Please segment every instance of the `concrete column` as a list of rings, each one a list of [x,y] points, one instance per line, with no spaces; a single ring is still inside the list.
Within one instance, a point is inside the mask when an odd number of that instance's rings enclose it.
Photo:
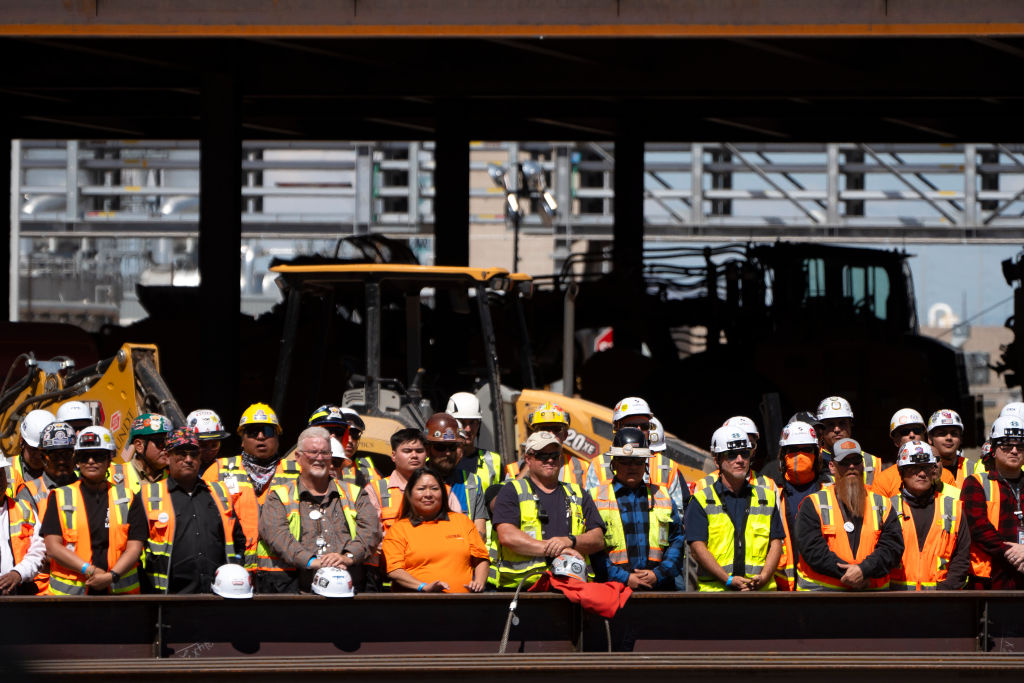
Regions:
[[[239,395],[240,367],[240,337],[238,319],[240,308],[240,278],[242,153],[240,93],[234,73],[209,72],[203,75],[201,96],[202,108],[200,151],[200,207],[198,261],[201,281],[200,286],[199,328],[195,332],[203,335],[203,353],[197,364],[202,407],[216,410],[228,424],[236,419],[242,408]],[[273,372],[276,359],[268,359],[266,372]],[[263,397],[241,397],[241,400],[267,400]],[[199,406],[181,406],[186,412]]]
[[[469,266],[469,221],[470,163],[469,138],[466,128],[466,121],[460,105],[453,104],[439,110],[436,133],[434,184],[435,190],[434,205],[434,252],[436,265]]]

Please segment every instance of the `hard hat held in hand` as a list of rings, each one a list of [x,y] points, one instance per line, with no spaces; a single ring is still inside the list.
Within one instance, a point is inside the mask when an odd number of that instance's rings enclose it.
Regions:
[[[585,561],[579,557],[567,553],[563,553],[552,560],[552,575],[567,578],[575,578],[585,582],[588,580]]]
[[[934,454],[930,445],[924,442],[914,440],[904,443],[900,448],[897,460],[897,467],[902,468],[910,465],[923,464],[937,464],[938,461]]]
[[[613,423],[629,416],[636,415],[652,416],[653,414],[648,404],[644,399],[637,397],[627,397],[618,402],[613,413]]]
[[[479,400],[474,394],[467,392],[457,392],[450,397],[446,407],[445,412],[453,416],[458,420],[483,420]]]
[[[817,434],[813,426],[804,422],[797,421],[788,424],[783,428],[779,442],[780,447],[800,445],[818,445]]]
[[[321,567],[315,574],[311,586],[314,593],[322,596],[334,598],[348,598],[353,597],[355,593],[351,577],[348,571],[340,567]]]
[[[235,599],[253,598],[253,588],[250,574],[244,567],[234,564],[226,564],[219,567],[216,571],[214,580],[211,587],[213,592],[221,597]]]
[[[837,396],[831,396],[821,401],[818,406],[816,416],[820,420],[840,418],[848,418],[852,419],[854,416],[850,403],[844,398]]]
[[[892,436],[897,429],[903,426],[910,425],[925,425],[925,420],[919,412],[913,409],[908,408],[904,408],[895,412],[892,417],[890,423],[890,436]]]
[[[34,448],[39,447],[40,436],[43,428],[48,425],[57,421],[55,415],[45,410],[38,409],[30,411],[22,420],[19,426],[19,429],[22,440],[28,445]]]

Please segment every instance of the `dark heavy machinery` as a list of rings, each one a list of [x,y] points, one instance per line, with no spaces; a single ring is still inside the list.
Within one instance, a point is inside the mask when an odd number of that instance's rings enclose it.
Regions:
[[[1001,362],[992,368],[1003,375],[1006,387],[1024,386],[1024,285],[1024,251],[1012,258],[1004,260],[1001,265],[1004,278],[1013,291],[1014,304],[1013,316],[1006,320],[1005,326],[1014,331],[1014,340],[1005,346],[1001,358]]]
[[[965,445],[977,445],[984,436],[979,399],[969,394],[963,353],[945,343],[920,335],[907,253],[870,249],[781,242],[767,245],[727,245],[710,248],[664,248],[645,251],[645,295],[640,301],[622,301],[611,273],[588,273],[607,259],[602,255],[571,258],[560,275],[538,280],[532,335],[541,354],[540,382],[555,374],[553,365],[544,365],[543,351],[554,339],[542,335],[556,317],[570,285],[579,288],[573,304],[578,349],[591,353],[578,368],[581,396],[599,403],[610,403],[626,393],[645,396],[668,429],[688,441],[702,445],[721,422],[734,414],[760,415],[769,454],[782,423],[797,410],[813,410],[826,395],[841,395],[851,400],[856,416],[855,436],[872,452],[891,459],[888,420],[897,409],[910,406],[926,414],[944,406],[959,411],[966,424]],[[634,306],[648,355],[613,349],[594,353],[589,343],[595,331],[610,325],[611,306]]]

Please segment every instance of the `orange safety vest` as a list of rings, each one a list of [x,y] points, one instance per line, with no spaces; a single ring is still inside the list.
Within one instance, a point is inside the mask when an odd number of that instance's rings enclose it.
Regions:
[[[970,475],[982,485],[985,496],[988,520],[993,527],[998,530],[1001,496],[997,482],[988,472]],[[971,574],[976,577],[986,579],[991,577],[991,556],[972,540],[970,548],[971,566]]]
[[[34,531],[36,518],[33,513],[31,507],[24,501],[15,499],[7,496],[4,502],[8,511],[9,535],[13,556],[13,561],[15,565],[22,561],[30,548]]]
[[[175,528],[175,514],[166,479],[159,482],[144,484],[140,494],[148,521],[149,535],[144,552],[143,565],[157,592],[166,593],[168,589]],[[228,562],[242,564],[248,568],[256,566],[256,538],[248,535],[247,529],[252,522],[240,523],[247,541],[242,557],[235,550],[233,536],[235,520],[252,515],[253,498],[246,496],[242,503],[236,505],[236,500],[223,482],[206,482],[221,518],[225,537],[225,554]],[[244,493],[240,493],[237,498],[241,499]]]
[[[12,498],[16,497],[23,486],[25,481],[23,460],[22,456],[12,456],[8,470],[9,474],[6,495]]]
[[[949,562],[956,545],[958,528],[962,513],[962,504],[954,497],[940,491],[935,494],[933,522],[930,527],[923,548],[919,550],[919,542],[915,524],[908,506],[901,493],[891,499],[892,506],[898,510],[904,538],[904,552],[901,564],[890,573],[891,586],[892,590],[935,590],[938,583],[947,578]]]
[[[92,550],[89,524],[81,491],[82,482],[79,481],[55,490],[55,504],[59,506],[63,544],[85,563],[92,563]],[[108,487],[108,544],[107,563],[108,569],[113,568],[125,551],[127,546],[129,526],[128,514],[131,497],[123,483]],[[86,591],[85,581],[87,577],[75,568],[68,568],[51,558],[48,593],[54,595],[84,595]],[[135,594],[140,592],[136,564],[109,587],[112,594]]]
[[[35,519],[43,520],[47,507],[49,490],[41,477],[23,482],[19,496],[21,502],[26,502],[26,497],[31,507],[35,512]],[[33,581],[36,585],[38,594],[47,593],[49,582],[49,572],[43,564]]]
[[[201,478],[208,483],[219,481],[223,482],[233,476],[241,483],[252,484],[243,464],[241,454],[220,458],[211,463]],[[290,457],[286,457],[279,460],[275,473],[261,494],[257,494],[257,503],[262,505],[272,486],[276,484],[284,484],[299,477],[300,471],[299,463]],[[252,488],[255,494],[255,487]]]
[[[865,506],[858,550],[854,556],[843,521],[833,486],[826,486],[821,490],[809,495],[804,504],[810,501],[819,517],[823,534],[831,551],[846,563],[859,563],[874,551],[884,523],[891,509],[890,500],[869,491]],[[811,568],[802,554],[797,565],[797,591],[844,591],[849,589],[837,578],[824,575]],[[884,578],[868,578],[868,590],[886,590],[890,580],[887,574]]]
[[[560,482],[574,484],[582,488],[584,484],[586,472],[586,467],[581,459],[563,452],[563,464],[559,472],[558,478]],[[521,471],[523,465],[519,462],[511,462],[506,467],[506,480],[513,480],[517,478]]]
[[[960,456],[957,464],[955,480],[953,484],[957,489],[962,489],[965,479],[973,474],[984,472],[985,468],[979,461]]]
[[[778,498],[780,515],[785,535],[782,554],[774,574],[777,591],[795,591],[795,568],[792,538],[788,526],[785,497],[780,493]]]

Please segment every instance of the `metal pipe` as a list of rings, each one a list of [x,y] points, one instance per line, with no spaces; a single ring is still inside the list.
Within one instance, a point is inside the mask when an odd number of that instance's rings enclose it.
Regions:
[[[506,457],[515,452],[514,445],[506,442],[503,403],[501,393],[501,377],[499,363],[496,350],[497,345],[488,303],[488,293],[486,284],[481,283],[476,286],[476,295],[480,320],[482,337],[491,396],[491,406],[494,417],[494,426],[495,444],[503,458],[503,462],[507,462]]]
[[[366,352],[367,364],[364,391],[364,399],[367,413],[371,415],[379,415],[379,384],[381,369],[381,284],[377,281],[371,281],[366,283]]]
[[[575,301],[579,291],[579,287],[574,281],[567,285],[564,297],[563,330],[563,349],[562,370],[563,392],[565,396],[570,397],[574,396],[575,382],[574,362],[575,322]]]

